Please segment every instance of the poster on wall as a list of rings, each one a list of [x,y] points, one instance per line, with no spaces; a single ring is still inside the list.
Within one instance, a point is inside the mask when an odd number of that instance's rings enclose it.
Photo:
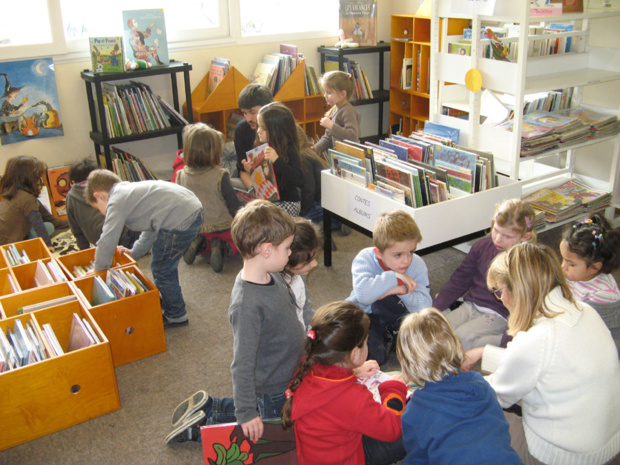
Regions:
[[[28,140],[60,136],[64,135],[59,109],[58,97],[53,60],[49,58],[6,62],[0,62],[0,143],[4,145]]]

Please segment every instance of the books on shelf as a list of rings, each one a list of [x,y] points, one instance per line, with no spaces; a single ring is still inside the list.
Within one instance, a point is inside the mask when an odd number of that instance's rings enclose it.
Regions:
[[[251,174],[252,186],[257,199],[272,200],[278,200],[280,198],[272,162],[265,157],[265,149],[269,146],[266,143],[246,152],[247,158],[251,165]]]
[[[222,80],[230,68],[230,60],[225,58],[221,58],[215,57],[211,62],[207,87],[207,98]]]
[[[555,111],[558,115],[577,118],[589,129],[589,138],[595,138],[613,135],[620,133],[620,122],[615,114],[602,113],[585,107],[576,107]]]
[[[96,73],[120,73],[124,72],[124,53],[123,38],[120,36],[108,36],[106,37],[89,37],[89,44],[91,59],[92,71]]]
[[[30,260],[26,252],[22,249],[21,254],[16,248],[15,244],[9,244],[4,250],[6,259],[10,266],[16,266],[21,264],[30,263]]]
[[[146,67],[167,65],[169,62],[164,10],[160,8],[153,9],[131,10],[124,10],[122,14],[125,45],[125,55],[128,62],[139,63],[140,67]]]
[[[345,39],[349,39],[353,42],[363,46],[373,46],[377,45],[377,0],[340,0],[339,19],[339,26]]]
[[[110,147],[112,166],[110,169],[116,173],[122,180],[127,181],[156,180],[157,178],[153,172],[138,158],[116,147]],[[105,165],[105,158],[101,153],[100,158],[103,167]]]

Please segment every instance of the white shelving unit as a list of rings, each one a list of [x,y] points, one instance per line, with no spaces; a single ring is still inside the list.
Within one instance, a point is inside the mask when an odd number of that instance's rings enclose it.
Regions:
[[[451,1],[445,0],[433,1],[431,28],[432,59],[431,78],[430,120],[459,128],[461,132],[460,144],[474,148],[493,151],[497,170],[513,179],[523,181],[523,196],[545,186],[559,185],[569,177],[579,178],[594,188],[614,192],[619,173],[620,135],[597,139],[526,158],[519,157],[523,116],[520,111],[515,112],[513,133],[494,126],[480,125],[481,95],[484,89],[514,95],[515,108],[522,108],[526,95],[538,92],[575,87],[572,106],[589,103],[584,99],[584,87],[617,81],[620,86],[620,50],[589,45],[590,31],[597,21],[612,16],[620,18],[620,12],[588,13],[573,13],[550,17],[530,17],[528,1],[497,1],[493,16],[474,15],[468,18],[472,24],[472,38],[471,57],[447,53],[449,42],[457,42],[461,36],[448,36],[444,27],[440,29],[440,23],[450,18],[466,18],[450,12]],[[480,26],[488,21],[519,24],[518,55],[516,63],[481,58]],[[571,49],[569,53],[529,58],[526,53],[531,42],[542,36],[528,35],[530,24],[560,22],[573,24],[574,31],[559,34],[564,37],[571,37]],[[476,93],[468,91],[464,78],[470,69],[477,69],[482,77],[482,89]],[[465,120],[442,115],[443,105],[469,111],[469,119]],[[580,172],[577,161],[580,156],[588,157],[586,164],[596,167],[597,176],[591,176]],[[620,114],[620,106],[599,108],[603,112]],[[607,216],[613,216],[612,206],[607,212]]]

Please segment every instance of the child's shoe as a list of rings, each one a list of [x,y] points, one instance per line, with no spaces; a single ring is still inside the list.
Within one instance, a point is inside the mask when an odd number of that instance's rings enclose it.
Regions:
[[[172,420],[172,427],[174,428],[179,425],[179,424],[199,410],[202,410],[206,412],[210,411],[213,400],[209,396],[205,390],[199,390],[191,396],[178,405],[173,413]]]
[[[210,264],[213,270],[217,273],[221,272],[223,268],[223,247],[221,239],[215,237],[211,242],[211,251]]]
[[[199,253],[199,249],[205,245],[206,247],[206,238],[201,234],[200,234],[193,239],[189,246],[183,254],[183,259],[188,265],[192,265],[194,262],[197,254]]]
[[[173,442],[200,441],[200,427],[206,423],[206,415],[203,410],[199,410],[192,415],[184,419],[175,427],[174,427],[165,440],[167,444]]]

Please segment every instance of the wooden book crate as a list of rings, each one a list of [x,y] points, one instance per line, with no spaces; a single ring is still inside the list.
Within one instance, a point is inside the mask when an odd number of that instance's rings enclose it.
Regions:
[[[78,279],[80,276],[75,276],[73,269],[76,266],[80,266],[85,267],[94,261],[96,248],[92,247],[87,249],[67,254],[56,258],[57,261],[63,272],[71,279]],[[114,255],[111,268],[117,268],[129,265],[135,265],[136,262],[130,255],[119,253],[117,248]]]

